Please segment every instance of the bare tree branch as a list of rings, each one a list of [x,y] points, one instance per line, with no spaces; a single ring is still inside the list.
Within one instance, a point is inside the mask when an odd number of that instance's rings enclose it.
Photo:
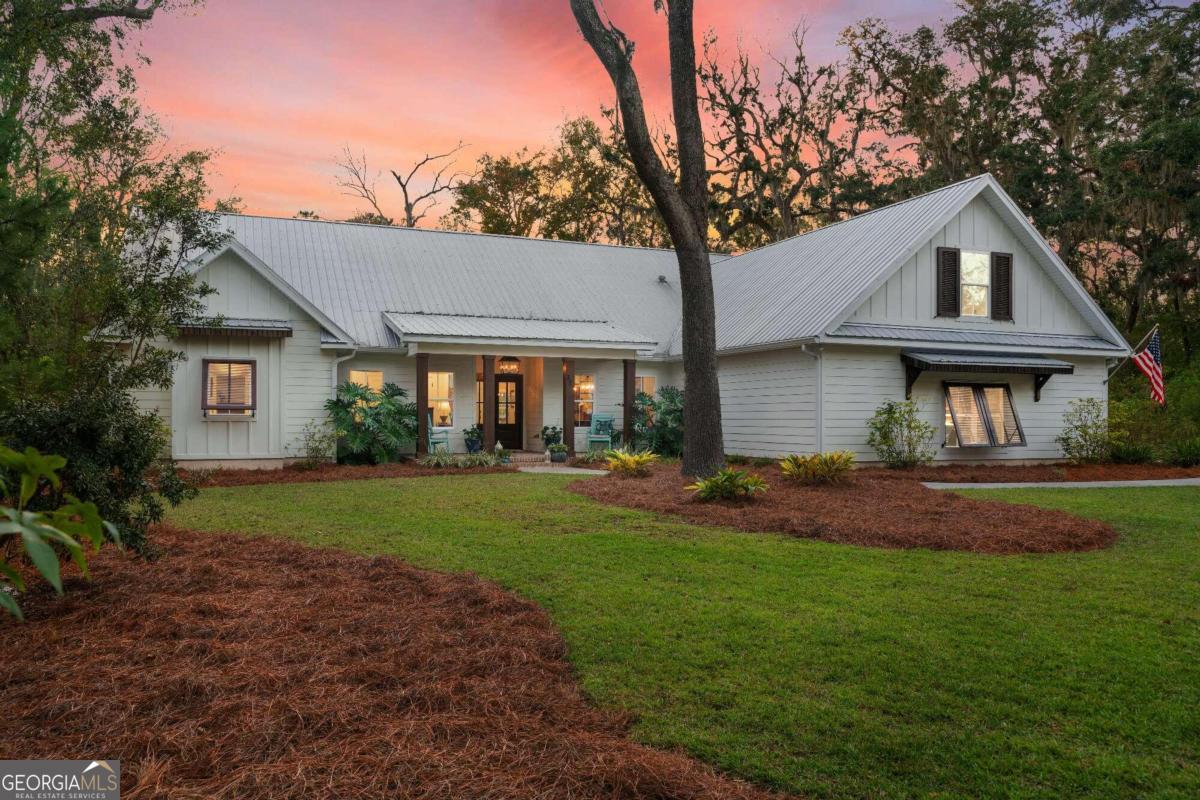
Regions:
[[[469,173],[454,171],[446,178],[446,173],[455,165],[455,161],[450,161],[439,168],[435,174],[429,189],[421,193],[416,193],[412,185],[422,167],[441,160],[449,158],[467,146],[461,140],[455,147],[441,154],[427,154],[421,159],[404,175],[392,169],[391,173],[402,191],[404,202],[404,226],[415,227],[437,203],[436,196],[453,189],[462,179],[470,177]]]

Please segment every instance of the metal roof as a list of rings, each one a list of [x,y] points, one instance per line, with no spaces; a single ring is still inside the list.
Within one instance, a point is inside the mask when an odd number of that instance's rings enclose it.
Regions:
[[[870,285],[897,265],[899,257],[917,249],[945,223],[941,221],[971,200],[982,187],[982,178],[968,180],[751,251],[713,266],[717,312],[717,344],[719,351],[817,337],[842,312]]]
[[[432,341],[452,339],[511,340],[525,340],[568,343],[586,345],[620,345],[634,349],[651,349],[658,343],[639,334],[621,329],[604,320],[575,320],[563,319],[431,314],[416,312],[385,312],[384,318],[403,341]]]
[[[1001,354],[963,353],[917,351],[904,350],[901,355],[904,361],[925,370],[947,371],[1000,372],[1014,372],[1038,374],[1072,374],[1075,366],[1069,362],[1040,356],[1028,356]]]
[[[907,342],[926,342],[1034,347],[1050,350],[1094,350],[1120,353],[1121,347],[1100,337],[1075,335],[1008,332],[989,330],[972,330],[960,328],[903,326],[872,323],[844,323],[834,330],[825,340],[830,341],[836,338],[888,340]]]
[[[249,335],[286,337],[292,335],[292,327],[288,320],[248,318],[218,317],[220,318],[195,318],[187,320],[179,326],[180,332],[186,334],[209,335]]]
[[[429,315],[570,320],[601,320],[641,341],[667,343],[681,316],[675,253],[671,251],[421,229],[224,214],[220,223],[243,246],[344,330],[359,346],[395,347],[397,338],[388,327],[382,312],[417,310]]]
[[[502,329],[521,319],[526,331],[534,331],[533,321],[609,325],[611,332],[589,327],[570,341],[607,341],[606,335],[652,345],[654,356],[680,355],[682,347],[678,269],[674,251],[421,229],[224,214],[221,221],[233,236],[228,245],[301,303],[331,332],[329,338],[368,347],[395,347],[406,325],[457,325],[463,331]],[[983,175],[737,256],[712,258],[719,351],[777,345],[831,336],[856,337],[855,325],[839,324],[959,210],[979,194],[1013,221],[1013,228],[1096,331],[1108,338],[1046,336],[1047,345],[1121,352],[1128,349],[1120,335],[989,175]],[[1034,344],[1023,335],[922,329],[925,342],[941,336],[982,337],[981,344]],[[424,320],[390,320],[384,313],[429,316]],[[871,338],[911,339],[909,328],[903,336],[873,332]]]

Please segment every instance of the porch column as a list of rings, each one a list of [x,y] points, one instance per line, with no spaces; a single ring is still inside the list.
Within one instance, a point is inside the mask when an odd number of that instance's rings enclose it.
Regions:
[[[429,399],[428,395],[429,353],[417,353],[416,358],[417,371],[416,384],[416,402],[418,417],[417,456],[426,454],[428,449],[429,433]]]
[[[493,453],[496,443],[497,399],[497,394],[495,372],[495,355],[482,355],[483,377],[483,452]]]
[[[563,442],[567,447],[568,456],[572,458],[575,454],[574,397],[575,363],[574,359],[563,358],[562,362],[563,432]]]
[[[635,397],[636,359],[624,359],[623,398],[623,443],[626,448],[632,449],[633,445]]]

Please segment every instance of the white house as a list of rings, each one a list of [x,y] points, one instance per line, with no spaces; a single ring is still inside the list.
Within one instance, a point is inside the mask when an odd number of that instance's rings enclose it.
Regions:
[[[614,413],[621,427],[626,399],[637,391],[682,384],[679,286],[672,251],[331,222],[230,215],[221,218],[232,235],[225,245],[194,260],[199,277],[217,290],[208,300],[210,314],[224,316],[224,325],[184,327],[179,345],[187,354],[171,390],[142,392],[139,399],[171,422],[173,456],[184,461],[270,467],[298,455],[299,435],[307,422],[324,419],[323,404],[338,382],[397,383],[431,411],[432,426],[450,430],[452,449],[464,449],[461,429],[494,418],[494,436],[510,449],[541,450],[541,426],[569,424],[580,448],[592,413]],[[848,448],[869,462],[866,421],[884,400],[911,397],[939,431],[939,460],[1054,459],[1062,456],[1055,442],[1069,400],[1106,395],[1107,366],[1130,351],[1123,338],[992,177],[984,175],[741,255],[713,258],[726,451],[751,457]]]

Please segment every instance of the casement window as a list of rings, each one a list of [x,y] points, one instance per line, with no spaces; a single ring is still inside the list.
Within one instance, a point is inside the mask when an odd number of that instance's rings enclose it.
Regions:
[[[434,427],[440,427],[444,428],[453,427],[454,421],[454,372],[429,372],[428,377],[428,407]]]
[[[256,409],[256,363],[251,360],[213,360],[205,359],[202,363],[203,375],[202,408],[205,418],[244,418],[253,416]]]
[[[963,250],[956,248],[938,247],[936,253],[937,317],[989,318],[1000,321],[1013,321],[1012,299],[1012,255],[1006,253]]]
[[[575,413],[574,426],[579,427],[590,427],[594,408],[595,386],[594,376],[588,374],[576,374],[574,378],[574,403]]]
[[[944,383],[946,447],[986,447],[1021,446],[1027,444],[1013,403],[1012,394],[1008,384],[980,384]]]
[[[382,390],[383,386],[383,372],[379,370],[357,370],[351,369],[348,374],[348,381],[357,385],[364,386],[374,391],[378,392]]]

